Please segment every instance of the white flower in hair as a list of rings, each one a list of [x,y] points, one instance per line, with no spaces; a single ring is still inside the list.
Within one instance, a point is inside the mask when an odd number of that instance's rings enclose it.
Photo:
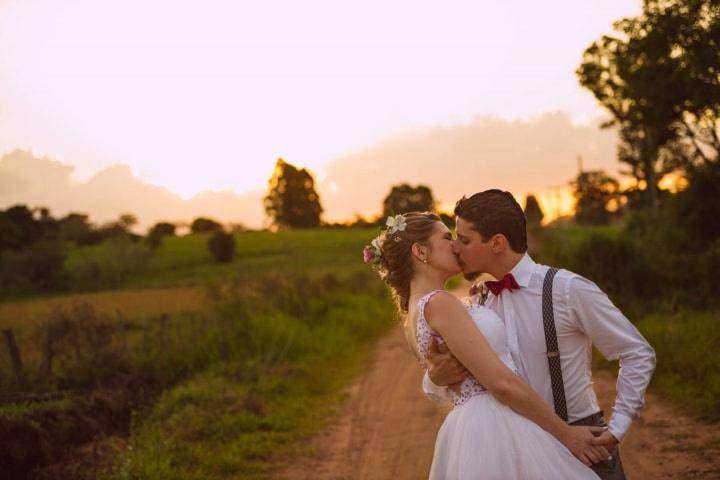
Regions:
[[[387,231],[388,234],[393,234],[398,231],[404,231],[407,225],[405,219],[402,215],[399,214],[394,216],[389,216],[386,221]]]

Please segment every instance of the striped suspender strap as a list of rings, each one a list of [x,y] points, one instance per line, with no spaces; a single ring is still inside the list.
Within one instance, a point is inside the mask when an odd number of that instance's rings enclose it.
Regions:
[[[558,270],[555,268],[550,268],[544,277],[542,303],[543,319],[548,361],[555,411],[558,416],[567,422],[568,418],[564,386],[554,318],[552,291],[553,279]]]

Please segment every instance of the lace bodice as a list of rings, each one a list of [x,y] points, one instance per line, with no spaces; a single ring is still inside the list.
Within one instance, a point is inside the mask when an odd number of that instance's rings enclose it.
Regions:
[[[517,369],[512,358],[508,347],[506,330],[503,322],[495,312],[481,305],[465,304],[466,310],[502,362],[506,364],[511,370],[517,374]],[[432,336],[436,338],[439,344],[445,343],[442,337],[434,332],[425,318],[425,306],[432,296],[443,290],[436,290],[425,295],[418,302],[418,315],[416,327],[416,337],[418,350],[423,359],[427,356]],[[459,406],[475,395],[486,393],[484,388],[474,377],[470,376],[460,384],[460,393],[450,390],[454,406]],[[427,364],[422,360],[423,367],[427,368]]]

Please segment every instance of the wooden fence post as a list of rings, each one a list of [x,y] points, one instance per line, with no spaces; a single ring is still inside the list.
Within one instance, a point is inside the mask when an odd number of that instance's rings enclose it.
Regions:
[[[23,365],[19,350],[13,333],[12,329],[3,329],[3,334],[5,338],[8,349],[12,362],[15,375],[18,379],[23,379]]]
[[[45,336],[42,348],[42,354],[41,375],[48,380],[52,374],[52,365],[54,354],[54,328],[52,324],[48,324],[46,329]]]

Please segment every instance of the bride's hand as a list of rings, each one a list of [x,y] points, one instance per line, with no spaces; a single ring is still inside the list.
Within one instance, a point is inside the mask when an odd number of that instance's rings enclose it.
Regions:
[[[604,446],[594,445],[595,434],[600,434],[606,431],[607,427],[568,426],[565,433],[561,441],[571,452],[576,457],[586,465],[590,466],[593,464],[608,460],[610,453]]]
[[[446,387],[451,390],[457,394],[457,395],[461,395],[461,384],[464,382],[462,381],[451,384]]]

